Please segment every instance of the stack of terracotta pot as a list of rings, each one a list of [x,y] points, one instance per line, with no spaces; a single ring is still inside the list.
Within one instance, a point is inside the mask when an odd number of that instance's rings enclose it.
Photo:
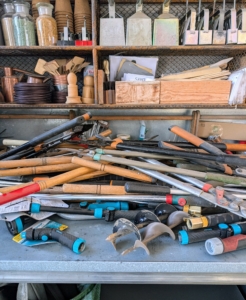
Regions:
[[[84,25],[84,21],[86,21],[86,27],[89,33],[92,33],[92,28],[91,11],[90,7],[89,2],[88,0],[75,0],[74,13],[75,31],[75,33],[81,33],[82,29],[81,29]]]
[[[55,19],[57,23],[57,25],[58,33],[63,32],[65,26],[66,27],[67,25],[67,21],[69,24],[69,28],[70,32],[74,33],[74,25],[73,14],[70,0],[56,0],[55,3]]]

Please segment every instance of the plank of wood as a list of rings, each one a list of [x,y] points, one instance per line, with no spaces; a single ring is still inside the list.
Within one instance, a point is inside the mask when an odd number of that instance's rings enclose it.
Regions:
[[[179,80],[185,79],[192,78],[208,74],[218,73],[222,70],[218,67],[215,67],[211,68],[203,68],[196,71],[192,70],[191,72],[179,73],[162,77],[161,76],[161,80],[169,80],[181,79]]]
[[[98,101],[99,101],[98,103],[103,105],[104,103],[104,89],[103,85],[105,78],[105,72],[102,70],[98,70]]]
[[[144,82],[124,82],[118,81],[115,86],[116,92],[116,104],[159,104],[160,92],[160,81]]]
[[[231,86],[231,81],[218,81],[211,80],[207,81],[161,81],[160,104],[175,103],[182,103],[191,104],[195,103],[199,104],[210,103],[217,104],[215,103],[224,104],[228,104]]]

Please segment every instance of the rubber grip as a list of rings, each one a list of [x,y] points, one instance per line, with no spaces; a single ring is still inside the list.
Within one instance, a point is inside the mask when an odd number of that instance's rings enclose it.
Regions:
[[[240,234],[239,235],[233,236],[227,238],[222,240],[223,246],[224,246],[224,250],[223,253],[229,252],[246,248],[246,235]]]
[[[210,202],[207,201],[202,198],[195,196],[185,196],[187,195],[183,196],[185,199],[188,205],[194,206],[207,207],[215,207],[215,205]]]
[[[221,230],[217,229],[218,230],[208,230],[190,231],[186,231],[186,233],[188,237],[188,244],[204,241],[211,238],[217,237],[221,237]]]
[[[168,187],[159,186],[155,185],[148,184],[144,184],[132,182],[126,182],[125,185],[125,191],[128,193],[136,193],[154,195],[165,195],[170,193],[170,188]]]
[[[117,219],[124,218],[130,220],[134,220],[136,216],[139,212],[139,210],[133,210],[125,211],[118,210],[114,212],[116,213],[115,214],[114,216],[115,220]]]
[[[210,215],[206,216],[206,217],[208,221],[208,226],[211,227],[215,226],[221,223],[228,224],[230,224],[238,222],[243,219],[241,217],[232,213],[221,213],[223,214]]]
[[[239,223],[238,225],[241,229],[241,234],[246,234],[246,222],[242,222],[244,223]]]
[[[201,214],[203,215],[216,214],[227,213],[228,211],[227,209],[220,207],[216,206],[218,207],[208,207],[202,208],[202,210]]]
[[[170,131],[182,138],[193,144],[198,147],[203,149],[210,153],[217,154],[222,154],[223,152],[219,149],[211,144],[210,144],[198,137],[183,129],[178,126],[174,125],[169,128]]]
[[[26,239],[29,240],[42,240],[43,235],[44,236],[48,237],[48,239],[54,240],[67,247],[72,250],[73,250],[73,246],[76,240],[78,240],[78,238],[68,233],[63,232],[53,228],[39,228],[37,229],[30,229],[26,230]]]

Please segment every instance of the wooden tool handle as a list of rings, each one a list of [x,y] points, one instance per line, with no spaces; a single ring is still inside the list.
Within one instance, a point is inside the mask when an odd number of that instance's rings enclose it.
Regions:
[[[246,151],[246,144],[226,144],[226,150],[231,151]]]
[[[110,135],[111,133],[112,135],[112,131],[109,129],[106,130],[100,133],[101,136],[106,137]],[[99,139],[97,137],[93,136],[87,139],[90,141]]]
[[[72,193],[77,194],[75,193],[82,194],[95,194],[114,195],[122,195],[126,194],[124,186],[117,186],[97,185],[88,185],[68,184],[64,184],[63,187],[63,192],[66,193]]]
[[[215,146],[194,135],[183,129],[175,125],[169,128],[170,131],[176,134],[186,140],[200,148],[210,153],[218,155],[220,154],[224,154],[223,151],[222,151]]]
[[[91,169],[82,167],[84,168],[79,168],[51,178],[35,183],[33,183],[27,186],[22,187],[8,193],[3,193],[5,194],[0,195],[0,205],[11,202],[12,201],[29,195],[49,188],[58,185],[62,184],[72,179],[87,173],[88,171],[91,172]]]
[[[176,150],[185,151],[185,150],[181,148],[174,145],[170,144],[166,142],[161,142],[163,141],[159,142],[162,144],[163,148],[168,148]]]
[[[71,164],[66,164],[54,165],[35,167],[21,168],[6,170],[0,170],[0,176],[4,177],[5,176],[14,176],[27,175],[36,174],[51,173],[62,172],[72,170],[78,168],[79,166],[75,164],[69,163]]]
[[[96,178],[107,175],[109,174],[103,171],[96,171],[92,169],[91,169],[92,171],[90,173],[80,176],[77,177],[67,182],[75,182],[82,181],[90,179]]]
[[[200,147],[200,146],[204,141],[198,137],[181,128],[178,126],[174,125],[174,126],[169,127],[169,130],[173,133],[186,140],[187,141],[188,141],[194,145],[198,146],[196,147]]]
[[[0,168],[3,169],[8,169],[22,167],[32,167],[41,166],[52,165],[67,164],[71,163],[71,157],[63,156],[65,157],[53,157],[55,158],[49,157],[29,159],[15,160],[4,161],[0,161]]]
[[[123,177],[130,178],[136,180],[147,182],[153,182],[153,181],[152,177],[149,176],[138,172],[109,165],[107,165],[91,161],[90,161],[76,157],[73,157],[72,160],[73,163],[90,168],[92,168],[99,171],[104,171],[108,173],[118,175]]]
[[[73,179],[77,177],[94,171],[94,169],[83,167],[82,167],[59,175],[39,182],[38,183],[40,187],[40,190],[43,190],[54,186],[64,184],[62,183],[68,182]]]

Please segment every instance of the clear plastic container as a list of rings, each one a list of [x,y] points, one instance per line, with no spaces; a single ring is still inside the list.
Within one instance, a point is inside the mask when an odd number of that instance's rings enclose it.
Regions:
[[[13,21],[14,34],[15,42],[16,46],[36,46],[35,30],[33,18],[29,15],[30,4],[26,2],[16,2],[18,3],[14,3],[16,13],[13,16],[12,23]]]
[[[49,46],[56,45],[58,40],[57,25],[55,20],[52,16],[52,13],[53,5],[52,5],[48,3],[43,3],[41,2],[36,5],[38,10],[39,16],[36,21],[36,25],[38,37],[38,42],[40,46]]]
[[[14,14],[14,7],[13,3],[4,3],[4,14],[1,18],[1,23],[4,37],[5,45],[8,46],[15,46],[14,30],[13,28],[12,17]]]

